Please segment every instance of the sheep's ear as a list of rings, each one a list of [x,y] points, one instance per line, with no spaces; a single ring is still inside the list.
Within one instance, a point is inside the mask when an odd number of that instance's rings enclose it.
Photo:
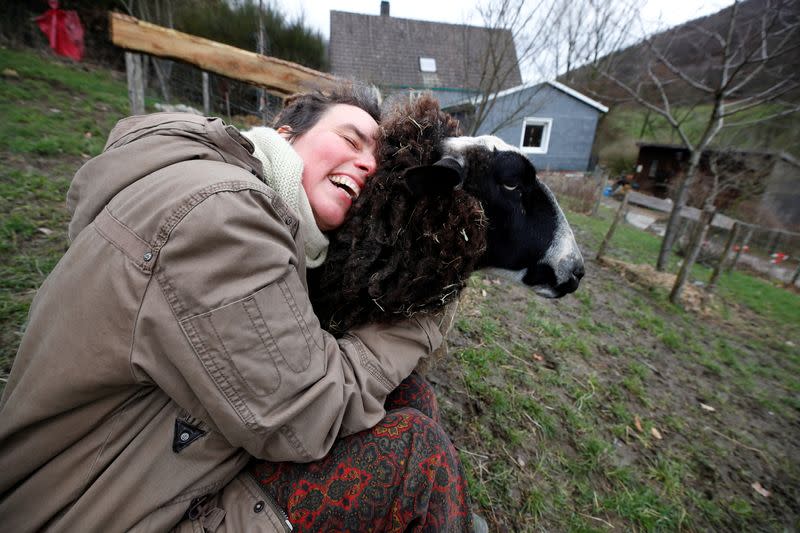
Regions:
[[[454,158],[448,156],[431,165],[413,167],[404,172],[404,181],[411,192],[417,195],[443,194],[458,188],[464,183],[464,169],[460,162]]]

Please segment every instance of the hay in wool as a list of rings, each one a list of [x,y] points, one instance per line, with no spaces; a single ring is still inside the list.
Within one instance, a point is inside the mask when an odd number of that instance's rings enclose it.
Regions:
[[[338,335],[358,325],[376,322],[388,322],[420,312],[437,311],[457,297],[486,248],[487,223],[479,200],[461,188],[444,192],[420,195],[413,193],[404,183],[404,172],[412,167],[432,164],[440,160],[443,139],[460,135],[458,122],[440,109],[437,101],[430,96],[424,95],[398,105],[382,119],[378,149],[378,171],[370,178],[361,194],[352,207],[343,225],[331,234],[327,260],[322,266],[309,271],[310,292],[312,303],[323,327]]]

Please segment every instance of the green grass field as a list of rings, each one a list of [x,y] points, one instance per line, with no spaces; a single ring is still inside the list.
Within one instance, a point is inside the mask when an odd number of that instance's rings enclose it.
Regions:
[[[665,290],[631,282],[591,260],[614,215],[604,208],[598,218],[567,213],[587,261],[587,275],[578,293],[557,301],[539,299],[525,288],[478,273],[470,280],[451,339],[451,354],[428,374],[438,393],[444,423],[464,463],[475,505],[494,531],[793,531],[800,528],[800,333],[800,295],[742,272],[722,276],[710,314],[698,314],[669,304]],[[72,175],[85,160],[99,152],[112,125],[127,112],[125,84],[119,75],[33,53],[0,49],[0,114],[0,306],[0,378],[7,379],[34,292],[67,248],[64,198]],[[609,256],[631,263],[654,263],[659,244],[656,237],[622,224],[609,247]],[[711,271],[698,265],[693,278],[705,282]],[[755,484],[769,491],[768,497],[753,488]]]

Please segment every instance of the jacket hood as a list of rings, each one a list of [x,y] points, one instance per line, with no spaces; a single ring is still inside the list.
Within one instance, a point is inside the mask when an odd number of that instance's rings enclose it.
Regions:
[[[72,216],[69,226],[68,236],[71,242],[93,220],[116,194],[135,182],[165,167],[188,160],[205,159],[225,162],[244,168],[263,181],[262,165],[252,154],[254,146],[233,127],[225,125],[221,119],[182,113],[158,113],[149,115],[135,116],[120,120],[112,130],[102,154],[92,159],[80,168],[73,179],[67,195],[67,208]]]

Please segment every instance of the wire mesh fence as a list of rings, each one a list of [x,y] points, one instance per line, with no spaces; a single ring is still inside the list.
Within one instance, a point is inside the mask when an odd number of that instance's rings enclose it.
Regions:
[[[148,109],[185,111],[224,118],[227,122],[242,126],[269,125],[282,106],[282,98],[275,96],[256,86],[223,76],[206,72],[195,66],[174,61],[159,59],[142,53],[142,68]]]

